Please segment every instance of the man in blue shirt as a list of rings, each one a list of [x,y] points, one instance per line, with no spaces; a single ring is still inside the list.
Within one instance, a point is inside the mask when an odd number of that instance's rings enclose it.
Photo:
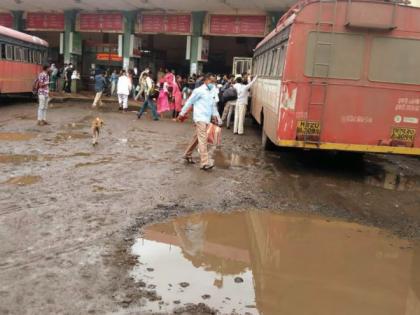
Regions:
[[[93,109],[94,108],[98,105],[99,102],[99,106],[102,106],[102,103],[101,98],[106,86],[105,72],[103,72],[95,76],[95,91],[96,93],[94,101],[92,105]]]
[[[184,159],[189,163],[193,164],[192,154],[197,145],[199,149],[201,161],[201,170],[211,170],[215,165],[209,161],[207,142],[207,127],[212,120],[220,122],[220,117],[216,106],[217,102],[216,97],[217,93],[215,93],[216,86],[215,84],[216,80],[215,76],[211,74],[207,74],[203,79],[203,83],[200,87],[195,89],[190,97],[185,104],[178,118],[181,121],[185,120],[185,116],[190,109],[193,108],[193,119],[195,126],[195,133],[193,138],[184,155]]]

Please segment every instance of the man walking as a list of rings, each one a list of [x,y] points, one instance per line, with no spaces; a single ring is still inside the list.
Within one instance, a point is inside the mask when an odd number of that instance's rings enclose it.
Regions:
[[[243,82],[242,77],[237,78],[234,87],[237,92],[237,100],[235,108],[234,127],[234,134],[242,135],[244,132],[244,124],[246,111],[248,102],[249,92],[253,84],[256,82],[257,76],[250,82],[246,86]]]
[[[93,108],[96,108],[99,102],[99,106],[102,106],[102,100],[101,100],[103,92],[106,86],[105,72],[101,72],[101,73],[95,76],[95,91],[96,93],[93,104],[92,105]]]
[[[132,89],[132,83],[131,79],[127,76],[126,70],[122,70],[117,85],[117,91],[118,99],[120,110],[122,109],[125,113],[126,112],[128,111],[128,96],[129,96]]]
[[[194,164],[192,157],[192,154],[197,145],[199,149],[201,162],[201,170],[211,170],[215,165],[209,161],[207,142],[207,127],[212,120],[220,119],[216,104],[214,91],[216,78],[211,74],[207,74],[203,79],[203,83],[199,88],[195,88],[191,96],[185,104],[178,118],[181,121],[185,120],[185,116],[192,107],[194,108],[193,115],[193,119],[195,126],[195,134],[184,155],[184,159],[189,163]]]
[[[150,108],[152,112],[153,120],[157,121],[159,118],[156,109],[156,105],[153,98],[154,90],[154,83],[150,76],[151,76],[151,72],[149,70],[148,72],[144,72],[141,81],[142,86],[141,88],[144,92],[144,96],[145,100],[143,105],[139,110],[138,114],[137,115],[139,120],[148,106]]]
[[[37,124],[41,126],[43,125],[47,125],[48,124],[46,120],[46,114],[48,106],[49,98],[49,87],[50,81],[48,72],[49,68],[48,64],[43,66],[43,70],[38,76],[38,83],[37,90],[39,105],[38,109]]]

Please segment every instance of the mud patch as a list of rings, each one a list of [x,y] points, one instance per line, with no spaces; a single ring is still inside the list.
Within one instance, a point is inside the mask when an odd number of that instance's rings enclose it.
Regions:
[[[21,186],[25,186],[34,184],[40,181],[41,181],[41,176],[34,176],[29,175],[25,176],[21,176],[13,177],[3,183],[6,184]]]
[[[0,163],[8,164],[8,163],[17,165],[19,164],[31,162],[45,161],[49,161],[53,159],[52,158],[51,156],[39,155],[26,155],[6,154],[0,154]]]
[[[104,158],[97,161],[91,162],[79,163],[75,165],[75,168],[86,167],[90,166],[94,166],[98,165],[105,164],[112,162],[112,158]]]
[[[64,124],[64,128],[73,130],[77,130],[78,128],[78,130],[86,128],[90,127],[89,126],[89,125],[85,123],[73,122],[74,123],[69,123],[65,125]]]
[[[420,176],[413,176],[407,175],[401,172],[386,172],[384,169],[380,172],[375,173],[377,174],[370,175],[365,178],[365,183],[372,186],[383,188],[387,190],[404,191],[415,191],[420,192]]]
[[[56,142],[60,142],[68,140],[74,140],[91,138],[91,135],[87,132],[61,132],[56,135],[55,140]]]
[[[28,133],[10,132],[0,132],[0,141],[27,141],[37,137],[37,135],[32,133]]]
[[[309,314],[344,313],[373,315],[380,314],[405,314],[412,309],[416,315],[420,308],[420,244],[396,238],[379,229],[356,224],[329,220],[317,217],[291,216],[259,211],[247,211],[228,214],[206,213],[177,218],[167,223],[156,224],[145,228],[142,237],[138,238],[132,248],[132,254],[138,257],[138,262],[131,272],[132,277],[140,287],[153,288],[155,299],[146,303],[146,309],[158,313],[174,313],[181,308],[188,309],[189,305],[200,305],[205,297],[206,307],[222,314]],[[189,283],[181,287],[180,283]]]

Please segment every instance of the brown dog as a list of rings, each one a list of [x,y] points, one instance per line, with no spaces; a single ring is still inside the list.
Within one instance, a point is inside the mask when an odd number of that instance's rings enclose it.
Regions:
[[[91,130],[92,128],[92,137],[93,137],[92,141],[92,145],[94,146],[99,143],[98,142],[98,141],[100,130],[103,126],[104,125],[104,121],[98,117],[92,121]]]

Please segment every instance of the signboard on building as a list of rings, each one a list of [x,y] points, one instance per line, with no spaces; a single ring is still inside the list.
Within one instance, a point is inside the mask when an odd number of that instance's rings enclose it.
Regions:
[[[58,13],[36,12],[27,12],[26,15],[26,21],[25,28],[26,30],[35,31],[41,30],[41,31],[45,30],[52,31],[64,31],[64,13]]]
[[[81,55],[82,53],[82,42],[80,33],[76,32],[70,32],[69,46],[69,50],[71,54]]]
[[[124,22],[122,13],[80,13],[77,18],[76,25],[76,30],[83,32],[99,32],[118,33],[122,33],[124,30]]]
[[[3,26],[11,28],[13,27],[13,18],[12,14],[8,13],[0,13],[0,25]]]
[[[122,57],[117,54],[113,53],[97,53],[96,55],[96,59],[99,61],[111,61],[120,62],[124,59]]]
[[[204,34],[208,35],[219,36],[232,36],[255,37],[264,37],[268,32],[268,28],[269,20],[267,16],[263,15],[229,15],[211,14],[207,16],[204,30]]]
[[[137,22],[137,33],[156,34],[160,33],[171,34],[190,35],[192,32],[192,21],[191,14],[173,14],[151,13],[143,13],[138,15]]]

